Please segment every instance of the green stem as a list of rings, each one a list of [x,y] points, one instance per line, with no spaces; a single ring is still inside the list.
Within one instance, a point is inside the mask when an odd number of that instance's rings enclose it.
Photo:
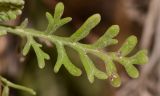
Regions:
[[[7,30],[7,32],[15,34],[22,36],[29,36],[29,35],[34,37],[38,37],[46,39],[52,42],[53,43],[57,42],[61,42],[63,45],[67,45],[74,48],[74,47],[82,49],[86,51],[87,52],[92,53],[94,52],[96,54],[100,54],[104,56],[104,52],[105,51],[95,49],[88,46],[84,44],[78,43],[80,42],[75,42],[71,41],[68,37],[61,37],[53,35],[49,35],[44,32],[43,32],[36,30],[28,28],[23,28],[23,29],[19,27],[13,28],[6,27],[4,26],[0,26],[0,29]],[[108,54],[105,54],[106,55],[108,56]]]
[[[20,90],[25,91],[33,95],[36,95],[36,92],[33,90],[29,88],[19,85],[13,83],[4,78],[5,77],[0,76],[0,81],[1,79],[2,83],[5,83],[3,84],[13,88]]]
[[[55,42],[61,42],[63,45],[67,45],[75,49],[78,48],[83,50],[87,52],[85,53],[90,53],[94,54],[100,58],[105,61],[107,59],[110,57],[114,56],[113,55],[113,51],[112,54],[110,54],[102,50],[99,50],[92,48],[89,46],[88,45],[77,42],[75,42],[71,41],[68,37],[61,37],[53,35],[49,35],[44,32],[28,28],[24,28],[22,29],[21,27],[11,28],[3,26],[0,26],[0,29],[5,30],[7,30],[7,32],[15,34],[22,36],[27,36],[31,35],[30,36],[43,38],[48,40],[55,44]],[[115,52],[114,52],[114,54],[117,54]],[[115,58],[112,59],[116,60]],[[117,55],[114,55],[115,56]]]

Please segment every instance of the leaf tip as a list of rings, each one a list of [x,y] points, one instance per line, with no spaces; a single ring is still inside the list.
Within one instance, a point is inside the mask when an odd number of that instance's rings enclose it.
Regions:
[[[94,76],[89,76],[88,79],[91,84],[94,82]]]
[[[62,10],[64,9],[64,4],[61,2],[59,2],[56,6],[56,8],[58,8]]]
[[[113,25],[109,27],[107,31],[108,35],[109,33],[111,38],[112,38],[118,35],[118,34],[120,30],[120,29],[119,25]]]
[[[72,18],[71,17],[67,17],[68,21],[72,21]]]
[[[48,12],[46,12],[46,16],[50,16],[51,14]]]
[[[129,41],[131,42],[135,41],[133,42],[137,42],[137,37],[133,35],[129,37]]]
[[[119,74],[112,74],[109,78],[110,81],[112,86],[115,87],[120,87],[121,84],[121,80],[119,76],[117,75]]]
[[[82,72],[80,69],[76,69],[75,71],[74,69],[74,73],[70,73],[74,76],[81,76]]]
[[[90,17],[96,20],[98,22],[100,22],[101,18],[101,15],[98,13],[97,13],[92,16]]]
[[[120,29],[119,25],[112,25],[111,27],[116,30],[120,30]]]
[[[139,72],[136,67],[135,67],[132,65],[127,65],[129,66],[125,66],[125,68],[129,76],[133,78],[138,78],[139,76]]]
[[[59,69],[58,71],[55,67],[53,70],[55,73],[58,73]]]
[[[56,6],[64,6],[63,2],[58,2]]]
[[[148,62],[149,60],[148,55],[148,51],[144,49],[141,51],[141,54],[142,60],[144,64]]]
[[[45,65],[46,64],[39,64],[39,68],[42,69],[44,69]]]

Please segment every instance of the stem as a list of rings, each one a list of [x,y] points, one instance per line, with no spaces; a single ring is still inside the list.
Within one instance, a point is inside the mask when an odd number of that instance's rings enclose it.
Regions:
[[[75,42],[71,41],[69,37],[61,37],[53,35],[49,35],[44,32],[28,28],[23,28],[23,29],[20,27],[11,28],[11,27],[0,26],[0,29],[6,30],[7,32],[15,34],[26,37],[27,36],[38,37],[43,38],[50,41],[55,44],[55,43],[60,42],[64,45],[70,46],[71,47],[75,49],[79,49],[85,51],[86,53],[90,53],[99,57],[101,60],[106,61],[109,59],[114,59],[112,60],[118,61],[122,59],[123,58],[118,58],[120,57],[116,55],[116,52],[112,52],[108,53],[103,50],[100,50],[92,48],[88,45],[77,42]],[[105,61],[104,63],[106,63]]]
[[[25,91],[33,95],[36,95],[36,92],[33,90],[29,88],[19,85],[13,83],[4,78],[5,77],[0,76],[0,80],[3,81],[1,82],[8,86],[19,90]]]
[[[98,58],[99,57],[104,58],[109,56],[109,54],[103,54],[106,53],[106,52],[102,50],[98,50],[90,47],[88,45],[82,44],[78,42],[74,42],[72,41],[67,37],[61,37],[53,35],[49,35],[44,32],[43,32],[36,30],[28,28],[23,28],[23,29],[19,27],[14,28],[2,26],[0,26],[0,29],[7,30],[7,32],[15,34],[22,36],[27,36],[31,35],[30,36],[43,38],[48,40],[55,44],[55,42],[60,42],[64,45],[67,45],[73,48],[76,48],[74,47],[82,49],[89,53],[92,53],[99,54]]]

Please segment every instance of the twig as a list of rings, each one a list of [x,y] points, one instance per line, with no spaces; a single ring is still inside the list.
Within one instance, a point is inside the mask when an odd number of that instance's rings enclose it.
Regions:
[[[141,46],[142,48],[146,48],[149,49],[151,42],[151,40],[155,30],[154,29],[156,18],[155,18],[157,15],[159,9],[158,8],[158,7],[160,3],[160,1],[158,0],[152,0],[150,6],[149,11],[147,16],[146,21],[144,25],[144,30],[142,36],[141,42]]]

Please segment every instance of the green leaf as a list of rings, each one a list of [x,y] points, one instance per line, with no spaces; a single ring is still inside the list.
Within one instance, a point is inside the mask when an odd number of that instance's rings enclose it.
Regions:
[[[52,14],[51,14],[48,12],[46,12],[46,17],[49,23],[50,23],[54,21]]]
[[[123,57],[118,60],[117,61],[122,64],[125,68],[125,70],[126,70],[128,75],[133,78],[137,78],[139,75],[139,73],[137,69],[135,69],[137,68],[133,66],[135,65],[133,65],[135,61],[130,58],[124,57]]]
[[[8,86],[4,86],[2,93],[2,96],[9,96],[9,87]]]
[[[50,56],[41,49],[42,45],[38,43],[34,40],[32,36],[27,36],[27,42],[25,46],[24,47],[22,52],[25,57],[28,53],[31,47],[32,46],[36,54],[38,62],[39,68],[44,68],[45,66],[45,59],[48,60],[50,59]]]
[[[121,84],[121,80],[118,74],[116,73],[112,73],[114,74],[110,75],[109,79],[111,83],[111,85],[115,87],[119,87]]]
[[[73,19],[71,17],[68,17],[61,19],[59,23],[57,24],[59,25],[58,28],[59,28],[71,21]]]
[[[119,87],[121,84],[121,80],[117,72],[117,70],[115,64],[114,65],[113,61],[111,57],[107,57],[105,60],[105,64],[108,77],[109,75],[109,79],[110,81],[112,86],[117,87]]]
[[[124,65],[126,72],[127,70],[128,75],[133,78],[138,78],[139,77],[139,73],[137,69],[137,68],[132,65],[126,65],[125,67]]]
[[[26,18],[20,25],[21,28],[26,28],[28,24],[28,18]]]
[[[54,17],[49,13],[47,11],[46,16],[47,18],[49,23],[47,29],[46,28],[46,33],[50,34],[54,33],[57,29],[61,27],[65,24],[71,21],[73,19],[71,17],[67,17],[62,19],[61,18],[63,14],[64,8],[63,2],[62,4],[61,2],[57,4],[55,9],[54,16]]]
[[[136,53],[136,54],[129,58],[133,65],[134,64],[144,64],[148,62],[147,51],[146,50],[142,50]]]
[[[46,33],[50,33],[54,31],[55,31],[54,27],[53,23],[54,25],[54,20],[51,14],[47,12],[46,13],[46,18],[48,19],[48,23],[49,23],[46,30]]]
[[[71,17],[67,17],[62,19],[58,21],[55,21],[55,20],[50,13],[47,12],[46,15],[47,18],[49,23],[47,29],[46,28],[46,33],[50,33],[48,34],[54,33],[57,29],[61,27],[72,20],[72,18]]]
[[[109,28],[105,33],[105,34],[98,39],[93,45],[92,43],[92,47],[97,48],[102,48],[106,47],[110,45],[117,44],[118,42],[119,41],[115,39],[111,39],[118,35],[119,31],[120,30],[118,25],[113,25],[110,27]]]
[[[22,53],[25,57],[27,55],[31,47],[31,42],[28,38],[27,42],[24,47],[22,51]]]
[[[119,50],[118,52],[119,52],[121,56],[125,56],[129,54],[135,47],[137,43],[137,38],[135,36],[131,36],[127,38],[127,39]]]
[[[63,64],[62,61],[63,63],[64,54],[64,50],[63,45],[59,42],[60,43],[56,43],[57,50],[58,58],[57,56],[57,61],[55,65],[54,70],[55,73],[59,72],[60,69]]]
[[[54,22],[55,22],[59,21],[63,14],[64,8],[64,4],[61,2],[60,2],[56,5],[54,15]]]
[[[81,54],[79,51],[80,57],[82,62],[88,77],[89,80],[92,84],[94,82],[94,78],[95,70],[93,63],[90,59],[86,54],[86,52],[85,54],[82,50]]]
[[[143,64],[148,62],[147,52],[143,50],[130,57],[126,56],[133,50],[137,43],[137,39],[135,36],[131,36],[126,40],[122,46],[118,51],[118,53],[116,52],[106,52],[102,49],[100,50],[98,49],[102,48],[118,43],[118,42],[114,37],[118,35],[119,30],[119,26],[118,25],[114,25],[109,28],[95,43],[91,44],[85,44],[78,42],[80,40],[86,37],[93,28],[100,22],[101,18],[99,14],[96,14],[88,18],[85,22],[74,34],[69,37],[64,37],[56,36],[51,33],[54,33],[59,28],[65,24],[71,21],[71,17],[63,18],[61,20],[62,14],[63,16],[64,7],[63,3],[57,3],[55,10],[54,15],[53,17],[50,13],[46,13],[46,17],[47,17],[49,23],[45,32],[36,30],[31,28],[26,28],[27,26],[27,22],[29,21],[25,20],[20,26],[13,26],[15,27],[8,26],[1,24],[0,27],[0,31],[1,29],[0,35],[4,35],[8,33],[12,33],[22,37],[27,37],[27,42],[23,50],[23,55],[27,55],[31,47],[32,46],[36,54],[37,60],[38,60],[38,64],[40,68],[44,68],[45,66],[45,60],[49,60],[49,55],[46,53],[41,49],[42,45],[37,42],[36,42],[34,38],[43,38],[56,45],[58,55],[56,65],[55,63],[54,72],[58,72],[62,65],[67,69],[69,73],[75,76],[80,76],[82,72],[81,71],[80,69],[73,64],[68,56],[64,46],[67,46],[72,48],[76,50],[80,56],[82,62],[87,75],[90,82],[93,82],[95,77],[99,79],[105,79],[109,78],[110,81],[113,86],[118,87],[120,86],[121,82],[120,78],[117,72],[117,69],[114,63],[114,61],[118,62],[124,66],[128,74],[133,78],[137,78],[139,74],[139,73],[134,64]],[[17,4],[21,4],[17,6],[14,1],[18,1],[16,0],[8,0],[7,3],[8,9],[2,10],[0,13],[0,21],[13,19],[14,18],[19,14],[21,13],[20,9],[21,10],[23,6],[22,2]],[[92,60],[86,53],[93,54],[104,61],[106,68],[106,72],[104,72],[98,69],[94,64]],[[35,94],[34,90],[29,90],[21,86],[13,85],[17,87],[13,87],[11,88],[23,89],[31,93]],[[1,8],[4,2],[0,1],[0,6]],[[10,6],[10,4],[12,5],[14,6]]]
[[[98,24],[99,24],[99,23],[101,19],[100,15],[98,14],[94,14],[93,16],[89,17],[83,25],[69,38],[73,41],[76,42],[86,37],[93,28]]]
[[[46,53],[40,48],[41,46],[41,45],[37,43],[33,43],[35,44],[32,44],[32,46],[36,54],[38,62],[39,68],[44,68],[45,66],[45,59],[48,60],[50,59],[50,56]]]
[[[95,75],[98,79],[102,79],[103,80],[108,78],[107,74],[99,70],[95,67]]]
[[[113,74],[113,73],[117,73],[117,70],[115,65],[111,59],[112,58],[108,59],[110,58],[106,58],[105,63],[107,74],[109,76]]]
[[[63,45],[59,42],[57,42],[56,45],[58,53],[58,56],[57,61],[54,68],[54,71],[57,73],[62,65],[66,66],[65,67],[68,71],[68,72],[74,76],[80,76],[82,73],[80,69],[73,65],[71,61],[70,61],[68,56],[67,55]]]
[[[92,84],[94,81],[94,76],[95,76],[100,79],[107,79],[107,75],[103,72],[98,70],[94,65],[92,61],[87,55],[84,51],[80,50],[79,51],[80,58],[84,67],[88,77],[89,80]]]
[[[94,81],[94,76],[95,76],[99,79],[107,79],[107,75],[103,72],[97,69],[94,65],[90,58],[86,55],[82,54],[84,55],[80,55],[83,65],[87,73],[88,78],[91,83],[95,82]]]
[[[17,17],[15,13],[10,10],[8,12],[8,20],[12,20],[17,18],[15,17]],[[6,18],[6,20],[7,20],[7,19]]]
[[[7,31],[2,29],[2,31],[0,28],[0,36],[6,35],[7,33]]]
[[[16,17],[22,13],[21,9],[22,10],[24,6],[24,0],[0,0],[0,21],[4,21],[2,22],[16,19]]]

